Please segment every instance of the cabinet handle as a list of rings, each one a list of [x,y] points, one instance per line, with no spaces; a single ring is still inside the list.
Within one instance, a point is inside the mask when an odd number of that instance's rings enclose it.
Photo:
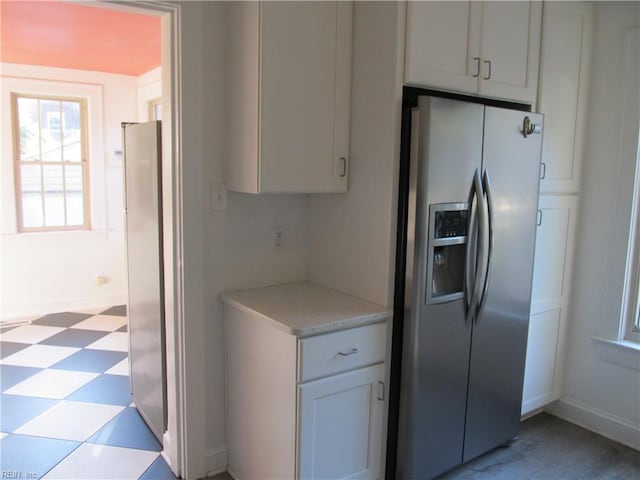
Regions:
[[[545,179],[546,177],[546,164],[545,162],[541,162],[541,170],[540,179]]]
[[[345,177],[347,172],[347,162],[345,157],[340,157],[340,159],[342,166],[342,170],[339,176],[341,177]]]
[[[480,73],[480,58],[478,57],[473,57],[473,59],[476,63],[476,73],[473,75],[471,75],[475,78],[479,77]]]
[[[541,226],[542,222],[542,218],[543,214],[542,210],[538,210],[537,213],[537,226]]]
[[[485,80],[489,80],[491,77],[491,61],[489,60],[485,60],[484,63],[487,64],[488,68],[488,75],[485,77],[482,78]]]
[[[378,381],[378,388],[379,386],[378,393],[378,397],[377,395],[378,400],[383,401],[384,401],[385,395],[385,387],[384,382],[380,381]]]
[[[360,351],[355,347],[354,346],[351,350],[345,353],[346,352],[341,352],[339,351],[336,356],[343,357],[349,356],[352,355],[356,354]]]

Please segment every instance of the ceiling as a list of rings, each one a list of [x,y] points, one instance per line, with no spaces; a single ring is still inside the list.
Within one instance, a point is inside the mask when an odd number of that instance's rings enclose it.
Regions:
[[[2,62],[88,70],[138,76],[160,65],[161,25],[160,17],[145,15],[58,1],[17,1],[1,0],[0,5],[0,58]]]

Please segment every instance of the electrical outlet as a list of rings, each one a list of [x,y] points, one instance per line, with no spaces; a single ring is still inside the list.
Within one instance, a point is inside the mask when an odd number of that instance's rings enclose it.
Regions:
[[[277,226],[273,228],[273,244],[274,248],[278,250],[281,249],[284,243],[284,228],[279,226]]]
[[[213,183],[211,190],[211,207],[212,211],[218,211],[225,210],[227,203],[227,192],[226,187],[224,183]]]

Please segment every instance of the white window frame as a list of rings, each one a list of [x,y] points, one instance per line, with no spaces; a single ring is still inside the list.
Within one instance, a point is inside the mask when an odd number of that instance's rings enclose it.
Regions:
[[[101,85],[88,83],[78,83],[70,81],[40,79],[28,74],[29,68],[25,67],[14,70],[11,65],[4,66],[1,78],[1,103],[7,106],[11,105],[11,93],[16,92],[30,96],[49,96],[85,99],[87,105],[88,143],[91,174],[89,180],[91,195],[89,208],[92,228],[65,230],[70,234],[80,235],[89,232],[103,232],[107,229],[105,153],[104,138],[103,89]],[[0,167],[2,181],[0,190],[1,232],[5,235],[18,234],[22,235],[57,234],[60,232],[49,231],[33,232],[18,232],[18,223],[14,177],[13,141],[0,143],[3,161]],[[1,125],[12,126],[12,108],[4,108],[0,113]]]
[[[624,303],[622,311],[621,326],[618,337],[618,339],[640,343],[640,329],[637,327],[639,319],[640,307],[640,155],[637,155],[633,205],[633,212],[628,254],[625,284]]]
[[[148,121],[162,120],[161,116],[162,102],[162,98],[156,98],[148,101]]]
[[[633,195],[633,202],[625,278],[625,288],[618,340],[640,343],[639,315],[640,311],[640,141],[640,115],[638,111],[638,107],[640,100],[640,63],[637,53],[637,46],[640,42],[640,29],[636,28],[627,32],[625,53],[623,130],[620,139],[620,152],[621,158],[635,158],[635,177]]]
[[[90,164],[88,154],[89,150],[88,139],[87,101],[83,98],[74,98],[65,96],[24,94],[20,92],[11,92],[13,114],[12,119],[12,125],[14,141],[14,189],[15,195],[17,228],[18,232],[45,232],[52,231],[85,230],[91,228]],[[35,227],[24,227],[24,213],[22,199],[21,167],[23,163],[20,152],[20,147],[18,99],[27,98],[42,101],[50,100],[58,102],[74,102],[80,104],[81,126],[81,150],[82,160],[78,162],[48,162],[41,159],[27,163],[42,166],[49,164],[81,166],[82,170],[83,200],[83,224],[67,224],[66,201],[64,205],[65,213],[65,225],[46,226],[46,214],[44,208],[44,196],[43,200],[43,219],[44,225]],[[50,122],[52,118],[56,118],[62,133],[62,120],[60,112],[47,112],[47,129],[51,127]],[[39,125],[39,135],[43,127]],[[44,191],[40,194],[45,196]],[[66,187],[62,187],[65,192]]]

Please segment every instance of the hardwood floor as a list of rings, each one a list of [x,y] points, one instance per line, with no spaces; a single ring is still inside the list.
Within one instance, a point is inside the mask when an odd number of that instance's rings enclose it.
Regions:
[[[640,478],[640,452],[615,442],[546,413],[541,413],[523,422],[520,436],[511,446],[497,449],[442,476],[439,480],[626,480]],[[232,480],[226,472],[211,478],[211,480]]]
[[[511,446],[495,450],[442,476],[439,480],[526,480],[586,480],[590,479],[607,480],[626,480],[640,477],[640,452],[637,451],[546,413],[542,413],[523,422],[520,436]]]

